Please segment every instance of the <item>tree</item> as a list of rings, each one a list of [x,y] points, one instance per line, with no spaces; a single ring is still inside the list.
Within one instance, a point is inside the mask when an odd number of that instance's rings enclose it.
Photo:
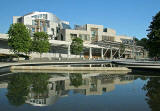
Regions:
[[[48,52],[50,48],[50,44],[48,38],[48,34],[44,32],[38,32],[34,33],[32,45],[34,53],[35,52],[41,53],[40,54],[40,59],[42,54],[43,53]]]
[[[160,56],[160,44],[159,46],[160,42],[160,12],[158,12],[153,18],[151,23],[150,24],[149,29],[146,31],[150,31],[149,32],[147,36],[149,39],[148,38],[148,43],[149,55],[152,57],[156,57]]]
[[[31,39],[29,31],[24,24],[20,23],[14,23],[16,24],[12,24],[9,29],[8,33],[9,35],[8,44],[10,48],[15,54],[19,54],[20,52],[23,53],[28,54],[30,51],[31,43]]]
[[[148,39],[147,38],[143,38],[140,40],[136,41],[136,45],[144,47],[144,49],[147,49],[148,48],[147,43],[148,43]]]
[[[72,40],[71,47],[71,52],[72,54],[76,54],[77,55],[81,53],[83,49],[83,40],[80,38],[75,38]]]

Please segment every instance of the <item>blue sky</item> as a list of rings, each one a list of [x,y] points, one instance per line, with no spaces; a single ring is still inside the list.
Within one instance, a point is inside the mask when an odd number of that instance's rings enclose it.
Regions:
[[[68,21],[69,21],[72,27],[73,27],[74,24],[84,25],[82,24],[95,24],[104,25],[105,27],[112,28],[116,30],[118,35],[121,35],[134,36],[139,38],[146,37],[147,33],[146,31],[151,21],[153,16],[159,11],[160,11],[160,0],[1,0],[0,3],[1,4],[0,11],[0,33],[5,33],[7,32],[9,27],[12,22],[12,17],[15,16],[21,16],[27,13],[34,11],[45,11],[54,13],[58,17],[63,20]]]

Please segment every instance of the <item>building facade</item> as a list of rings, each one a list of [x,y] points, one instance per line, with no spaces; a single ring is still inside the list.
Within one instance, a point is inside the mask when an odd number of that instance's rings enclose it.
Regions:
[[[58,40],[67,41],[71,41],[73,38],[78,37],[82,39],[85,43],[93,43],[97,41],[105,41],[103,40],[107,41],[116,42],[124,43],[125,41],[129,43],[133,43],[133,39],[134,38],[125,36],[117,35],[116,36],[116,31],[113,29],[108,28],[104,28],[104,26],[103,25],[87,24],[82,26],[78,25],[75,25],[74,29],[63,29],[61,30],[59,35],[61,36],[58,36]]]
[[[72,42],[72,38],[73,39],[77,37],[82,38],[84,49],[82,53],[84,55],[80,57],[82,57],[89,58],[89,59],[96,58],[103,58],[101,59],[108,58],[112,59],[115,58],[119,58],[123,57],[128,58],[132,58],[137,54],[142,55],[143,51],[143,47],[137,46],[136,47],[134,41],[133,37],[124,36],[120,35],[117,35],[115,30],[114,29],[106,28],[102,25],[89,24],[81,25],[75,25],[73,29],[71,29],[69,22],[61,20],[55,15],[51,13],[47,12],[33,12],[27,14],[23,16],[14,16],[13,19],[13,23],[22,23],[30,30],[31,34],[32,37],[35,32],[45,32],[50,36],[49,41],[51,44],[51,49],[49,53],[45,54],[43,54],[44,57],[51,58],[56,58],[54,57],[63,58],[73,58],[78,57],[79,59],[80,55],[72,55],[70,52],[70,46]],[[0,34],[0,41],[5,42],[5,44],[7,43],[8,35],[6,34]],[[30,55],[34,58],[38,57],[37,54],[34,53]],[[8,49],[6,49],[7,45],[2,53],[5,52],[10,53]],[[125,49],[122,53],[121,46],[122,44],[125,48]]]
[[[57,16],[51,13],[47,12],[31,12],[33,13],[29,13],[23,16],[13,16],[13,23],[22,23],[28,27],[31,32],[31,33],[40,32],[45,32],[53,39],[65,41],[72,41],[73,38],[78,37],[79,37],[84,41],[88,43],[92,43],[92,42],[105,40],[115,42],[131,41],[132,43],[133,38],[131,37],[116,35],[116,31],[114,29],[106,28],[105,29],[103,25],[88,24],[80,26],[81,25],[75,25],[74,29],[71,29],[69,22],[60,20]]]
[[[13,23],[22,23],[28,27],[31,32],[31,34],[35,33],[36,32],[45,32],[52,38],[50,39],[55,39],[55,37],[59,34],[57,33],[61,30],[59,29],[64,29],[69,28],[70,30],[69,22],[60,20],[57,16],[51,13],[47,12],[31,12],[33,13],[29,13],[23,16],[13,16]]]

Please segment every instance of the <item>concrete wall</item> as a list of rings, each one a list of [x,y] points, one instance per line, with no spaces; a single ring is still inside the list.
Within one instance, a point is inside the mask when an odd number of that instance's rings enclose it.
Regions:
[[[16,23],[18,23],[18,19],[22,17],[20,16],[13,16],[13,24]]]
[[[77,34],[77,36],[78,38],[80,34],[84,34],[88,35],[89,38],[92,37],[90,35],[90,31],[80,30],[64,29],[66,30],[62,30],[61,33],[63,36],[65,41],[72,41],[71,36],[71,34]],[[89,41],[83,41],[89,43],[90,43],[90,39],[91,40],[90,38]],[[61,40],[61,38],[59,35],[58,40]]]
[[[122,42],[121,38],[122,39],[134,40],[133,39],[133,37],[131,37],[120,35],[116,35],[115,40],[117,42]]]
[[[43,53],[42,56],[43,60],[44,59],[50,60],[55,58],[59,59],[68,58],[68,55],[67,54],[57,53]],[[30,57],[31,60],[38,59],[40,58],[40,54],[38,53],[34,53],[30,54],[31,58]],[[76,55],[70,55],[69,59],[70,58],[79,58],[84,56]]]
[[[78,38],[80,34],[87,34],[89,37],[89,41],[84,40],[85,43],[89,43],[93,42],[91,40],[92,36],[91,31],[93,29],[97,30],[98,39],[97,39],[98,41],[105,40],[117,42],[122,42],[121,38],[122,39],[134,40],[133,39],[132,37],[124,36],[116,35],[116,31],[112,29],[109,28],[108,27],[106,32],[103,31],[104,29],[103,25],[85,24],[87,25],[85,25],[82,27],[86,26],[86,30],[80,30],[79,27],[76,31],[76,29],[65,29],[60,32],[63,36],[64,37],[64,41],[69,41],[73,40],[71,38],[71,34],[76,34]],[[58,40],[61,40],[61,34],[58,38]],[[107,39],[110,38],[111,38],[111,40]]]
[[[116,31],[114,29],[108,28],[107,29],[107,34],[116,35]]]

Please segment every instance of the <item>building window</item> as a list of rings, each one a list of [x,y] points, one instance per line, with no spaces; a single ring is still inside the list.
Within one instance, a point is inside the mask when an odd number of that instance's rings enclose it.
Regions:
[[[98,34],[98,29],[96,28],[91,28],[91,35],[92,37],[96,37]]]
[[[39,19],[47,19],[47,14],[38,14],[40,15],[36,15],[32,16],[32,18]]]
[[[47,32],[47,30],[45,26],[43,28],[44,33],[45,32]]]
[[[96,35],[96,31],[91,31],[92,38],[93,37],[97,36]]]
[[[127,39],[125,39],[121,38],[120,40],[121,40],[123,44],[133,44],[133,40]]]
[[[40,26],[44,25],[43,24],[42,20],[41,22],[40,20]]]
[[[61,40],[64,40],[64,38],[62,34],[61,35]]]
[[[36,21],[34,20],[32,20],[32,25],[36,25]]]
[[[35,32],[35,28],[32,28],[32,32],[34,33]]]
[[[114,37],[112,36],[102,36],[102,40],[113,41],[114,41]]]
[[[47,14],[43,14],[43,19],[47,19]]]
[[[43,18],[42,15],[43,14],[40,14],[40,18]]]
[[[71,39],[73,39],[77,37],[77,34],[70,34]]]
[[[87,34],[80,34],[79,36],[82,40],[87,41],[91,40],[89,39],[89,35]]]
[[[55,35],[54,32],[54,28],[51,28],[52,34]]]

